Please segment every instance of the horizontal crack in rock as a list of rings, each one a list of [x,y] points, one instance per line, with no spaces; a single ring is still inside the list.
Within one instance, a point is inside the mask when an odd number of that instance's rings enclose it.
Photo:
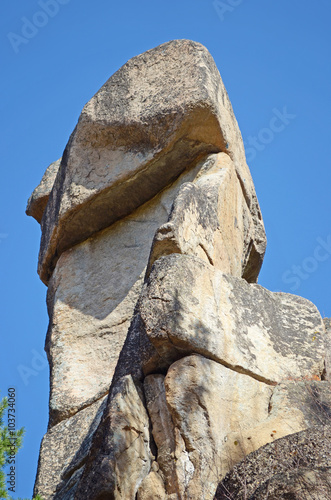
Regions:
[[[108,389],[107,391],[95,399],[91,400],[89,400],[81,407],[75,411],[64,416],[64,418],[60,418],[55,424],[51,426],[48,430],[52,429],[56,426],[62,422],[71,418],[76,415],[81,411],[91,406],[95,403],[99,401],[107,395],[108,395],[109,391]]]
[[[203,349],[198,349],[194,351],[188,352],[188,348],[186,348],[186,353],[177,359],[181,359],[184,357],[196,354],[218,363],[227,368],[238,373],[243,374],[252,378],[258,381],[266,384],[272,386],[276,386],[278,383],[265,377],[264,377],[238,365],[233,365],[215,356]],[[167,331],[161,328],[161,330],[165,332],[168,338],[169,342],[179,353],[184,351],[186,347],[181,347],[180,345],[176,345],[176,340],[178,340]]]
[[[202,243],[199,243],[199,247],[201,247],[201,248],[204,252],[205,253],[209,263],[213,266],[214,266],[214,263],[211,257],[205,247]]]

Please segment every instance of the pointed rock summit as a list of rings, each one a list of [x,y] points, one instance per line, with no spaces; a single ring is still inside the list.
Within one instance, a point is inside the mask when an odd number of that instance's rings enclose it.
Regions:
[[[27,213],[41,223],[42,234],[38,270],[41,279],[48,286],[47,303],[50,318],[45,347],[50,365],[49,428],[42,441],[35,490],[46,500],[162,500],[223,498],[224,487],[240,491],[231,471],[245,456],[278,439],[281,446],[289,436],[328,423],[325,414],[331,414],[330,403],[328,339],[323,321],[316,307],[306,299],[283,293],[273,293],[256,284],[266,248],[265,230],[238,125],[214,59],[203,45],[187,40],[174,40],[132,58],[109,79],[83,109],[61,159],[51,165],[28,201]],[[276,492],[275,477],[269,477]],[[324,471],[315,478],[329,476]],[[287,448],[297,441],[288,440]]]

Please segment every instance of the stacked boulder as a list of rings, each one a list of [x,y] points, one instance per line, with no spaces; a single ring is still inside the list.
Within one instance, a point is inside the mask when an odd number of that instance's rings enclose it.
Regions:
[[[100,500],[110,498],[128,500],[213,499],[220,482],[239,460],[270,442],[321,424],[321,412],[315,411],[311,400],[330,409],[330,389],[325,366],[325,326],[316,307],[306,299],[287,294],[270,292],[256,284],[266,245],[264,225],[245,155],[241,135],[228,97],[214,61],[205,47],[189,40],[177,40],[162,45],[130,60],[116,72],[85,106],[60,160],[51,165],[29,200],[27,212],[41,222],[42,233],[38,272],[48,289],[47,302],[50,320],[45,347],[50,365],[50,424],[41,446],[35,491],[46,500]]]

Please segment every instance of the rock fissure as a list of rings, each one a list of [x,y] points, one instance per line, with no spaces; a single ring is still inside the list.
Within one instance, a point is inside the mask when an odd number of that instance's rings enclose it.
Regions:
[[[214,265],[213,260],[206,249],[204,245],[200,243],[199,245],[203,251],[206,255],[207,259],[211,265]]]
[[[92,399],[88,401],[83,405],[76,411],[68,414],[63,414],[62,417],[64,418],[54,418],[50,419],[49,426],[49,428],[51,428],[70,419],[81,412],[88,408],[93,406],[96,403],[100,401],[106,396],[109,394],[109,388],[108,390],[102,393],[101,396],[99,393],[92,401]]]
[[[179,342],[177,337],[173,336],[171,332],[161,326],[160,331],[162,331],[166,334],[170,344],[176,349],[178,355],[174,360],[180,359],[187,356],[189,354],[193,354],[195,353],[215,362],[218,363],[228,369],[241,374],[245,375],[265,384],[271,386],[276,386],[277,382],[273,380],[270,380],[243,367],[238,365],[231,365],[226,361],[214,356],[207,352],[204,352],[202,349],[198,350],[194,350],[188,351],[184,346],[186,345]],[[167,358],[163,357],[159,352],[161,358],[167,361]]]

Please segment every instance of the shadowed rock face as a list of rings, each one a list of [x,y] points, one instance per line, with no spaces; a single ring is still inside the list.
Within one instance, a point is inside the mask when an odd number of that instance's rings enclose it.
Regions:
[[[46,340],[46,349],[50,365],[50,417],[48,431],[42,442],[35,491],[46,500],[144,500],[213,499],[217,486],[234,465],[267,443],[276,444],[278,439],[330,421],[331,409],[328,330],[315,306],[305,299],[288,294],[273,293],[256,284],[266,245],[264,226],[245,156],[241,135],[218,70],[207,49],[194,41],[174,40],[131,59],[110,78],[84,108],[60,161],[50,166],[28,203],[28,213],[41,222],[42,234],[39,264],[40,277],[48,286],[47,304],[50,320]],[[302,479],[327,483],[329,473],[323,460],[313,472],[304,465],[293,477],[291,494],[299,495]],[[267,490],[287,492],[288,482],[279,483],[271,474],[255,493],[261,499]]]
[[[35,489],[43,492],[43,498],[55,498],[58,500],[65,498],[75,486],[84,469],[84,463],[91,446],[92,437],[100,421],[102,413],[106,404],[105,398],[103,398],[84,409],[80,412],[70,419],[66,419],[54,426],[49,430],[42,440]]]

